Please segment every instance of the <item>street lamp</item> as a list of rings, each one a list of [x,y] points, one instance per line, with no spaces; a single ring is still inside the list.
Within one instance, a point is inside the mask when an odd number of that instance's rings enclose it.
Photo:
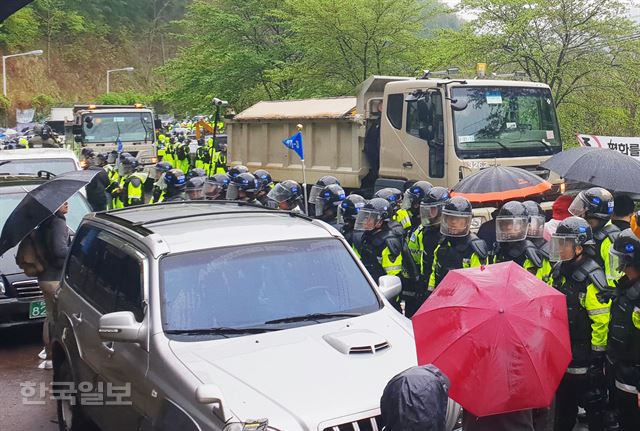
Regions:
[[[110,73],[112,72],[123,71],[130,72],[134,71],[134,67],[124,67],[126,68],[121,68],[117,69],[107,70],[107,88],[106,92],[109,93],[110,91]]]
[[[38,56],[43,54],[43,50],[34,50],[34,51],[2,56],[2,61],[3,83],[3,94],[6,98],[7,94],[7,90],[6,71],[6,59],[8,58],[21,56],[32,55]]]

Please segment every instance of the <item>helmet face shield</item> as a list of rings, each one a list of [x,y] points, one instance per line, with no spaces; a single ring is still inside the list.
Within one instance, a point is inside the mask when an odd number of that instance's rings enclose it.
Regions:
[[[512,242],[521,241],[526,238],[528,229],[528,217],[500,217],[499,215],[496,219],[496,240],[499,242]]]
[[[570,236],[562,236],[552,235],[549,245],[549,259],[554,262],[573,260],[576,256],[576,251],[577,237],[572,235]]]
[[[229,200],[238,200],[240,196],[240,190],[236,183],[231,182],[228,186],[227,190],[226,199]]]
[[[325,200],[318,196],[314,202],[315,212],[315,217],[319,217],[323,215],[325,210]]]
[[[382,217],[378,211],[374,211],[370,209],[363,208],[359,212],[356,218],[354,229],[360,231],[369,231],[374,230],[378,222],[382,221]]]
[[[544,216],[531,216],[529,222],[527,233],[527,238],[543,238],[544,227],[546,220]]]
[[[427,204],[422,203],[420,206],[420,210],[421,224],[424,226],[433,226],[437,225],[441,223],[442,215],[442,211],[445,203]]]
[[[443,235],[453,237],[463,237],[468,235],[470,231],[472,216],[471,214],[461,214],[448,211],[443,209],[440,227],[440,230]]]
[[[190,188],[186,189],[186,193],[188,197],[189,200],[203,200],[204,198],[204,189],[203,187],[200,187],[196,188]]]
[[[610,273],[612,274],[607,274],[608,278],[616,280],[620,278],[624,275],[624,269],[628,266],[633,266],[633,253],[626,253],[620,252],[611,247],[609,251],[609,257]]]
[[[584,218],[587,212],[588,208],[588,203],[580,193],[573,201],[569,207],[568,210],[572,215]]]
[[[312,187],[308,198],[310,203],[315,203],[321,191],[323,190],[324,186],[314,185]]]
[[[282,185],[283,184],[278,183],[271,189],[267,195],[268,198],[273,200],[278,203],[286,201],[292,197],[291,191]]]
[[[203,188],[203,193],[206,199],[210,199],[212,200],[218,198],[221,194],[224,188],[220,184],[210,181],[206,181]]]

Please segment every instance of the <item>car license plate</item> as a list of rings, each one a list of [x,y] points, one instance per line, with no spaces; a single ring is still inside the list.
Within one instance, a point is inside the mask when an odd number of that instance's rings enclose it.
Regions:
[[[34,301],[30,303],[29,308],[29,319],[33,319],[46,317],[47,312],[46,305],[44,300],[37,300],[39,301]]]

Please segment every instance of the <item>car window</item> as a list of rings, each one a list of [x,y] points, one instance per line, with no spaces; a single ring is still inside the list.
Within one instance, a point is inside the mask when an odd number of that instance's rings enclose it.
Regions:
[[[117,246],[119,240],[114,236],[97,228],[84,226],[78,233],[72,246],[65,276],[67,283],[97,309],[100,313],[104,314],[116,311],[132,311],[138,320],[142,321],[142,267],[137,258],[128,253],[121,247]]]
[[[77,193],[69,199],[69,211],[66,217],[68,227],[75,232],[84,216],[91,211],[85,197],[78,193]],[[0,230],[2,229],[7,219],[11,213],[24,197],[27,192],[20,192],[18,193],[14,193],[0,194]]]
[[[0,166],[0,173],[9,175],[26,174],[36,174],[41,170],[47,171],[57,175],[67,172],[78,170],[74,159],[68,158],[55,158],[39,159],[15,159],[10,162]]]
[[[368,313],[379,309],[380,304],[370,284],[342,242],[335,239],[289,241],[214,249],[167,256],[162,259],[160,269],[163,326],[165,330],[180,330],[222,327],[240,328],[255,325],[263,324],[267,321],[315,313],[334,313],[339,312]]]

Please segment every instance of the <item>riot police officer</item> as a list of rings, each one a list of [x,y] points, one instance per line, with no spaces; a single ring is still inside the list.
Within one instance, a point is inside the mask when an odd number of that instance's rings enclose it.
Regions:
[[[164,174],[164,180],[166,184],[164,202],[177,202],[187,200],[184,193],[187,181],[186,176],[182,170],[174,168]]]
[[[629,228],[619,234],[611,249],[612,264],[625,274],[617,283],[617,291],[611,307],[607,349],[607,356],[613,364],[614,395],[613,399],[618,412],[621,425],[624,430],[640,430],[640,240]]]
[[[126,157],[120,161],[119,172],[121,179],[117,194],[116,208],[120,208],[143,204],[144,202],[143,187],[147,177],[144,173],[137,171],[139,164],[135,158],[131,157]]]
[[[392,219],[398,223],[405,231],[409,231],[411,227],[411,219],[408,211],[402,208],[402,202],[403,194],[398,188],[384,188],[377,191],[374,195],[374,197],[383,198],[389,202],[392,208]]]
[[[259,184],[258,188],[258,192],[256,198],[262,205],[266,206],[269,200],[267,196],[269,192],[274,186],[272,178],[270,174],[267,170],[259,169],[254,172],[254,175]]]
[[[207,177],[199,176],[188,178],[185,188],[187,200],[204,200],[204,185]]]
[[[402,270],[402,259],[403,237],[389,225],[392,221],[392,212],[389,202],[382,198],[373,198],[359,211],[353,228],[358,231],[354,236],[354,248],[359,255],[363,264],[376,282],[382,275],[399,275]],[[399,301],[393,304],[399,309]]]
[[[487,263],[489,251],[486,243],[470,231],[472,216],[472,205],[468,200],[462,197],[451,197],[443,207],[440,225],[440,232],[442,237],[434,252],[434,258],[428,286],[429,291],[433,291],[450,270],[480,266]]]
[[[315,202],[318,195],[324,187],[333,184],[341,185],[339,181],[336,177],[329,175],[320,178],[312,187],[309,194],[308,201],[308,214],[311,215],[315,214]]]
[[[346,196],[344,189],[340,186],[336,184],[331,184],[323,188],[318,195],[314,204],[315,210],[315,217],[337,228],[337,221],[338,207],[345,198]]]
[[[224,174],[216,174],[207,179],[204,185],[204,195],[206,200],[225,200],[227,188],[230,181],[228,175]]]
[[[226,200],[236,200],[251,203],[257,203],[255,198],[258,191],[258,183],[254,175],[248,172],[246,172],[231,178],[230,182],[227,189]]]
[[[422,201],[428,192],[433,186],[432,184],[426,181],[417,181],[404,192],[404,196],[402,204],[402,209],[407,211],[410,217],[411,231],[413,231],[421,226],[420,209]]]
[[[367,201],[360,195],[352,193],[343,200],[338,208],[338,215],[337,219],[340,226],[339,230],[345,238],[349,244],[353,245],[353,238],[355,221],[360,210],[363,208]]]
[[[163,178],[165,173],[172,169],[171,164],[165,161],[157,162],[154,167],[155,175],[155,180],[152,189],[151,194],[150,203],[156,203],[164,201],[164,192],[166,189],[166,183]]]
[[[269,201],[275,203],[272,205],[268,202],[266,206],[279,209],[298,213],[302,213],[302,207],[303,203],[302,190],[301,186],[295,181],[291,180],[286,180],[277,184],[268,192],[267,197]]]
[[[547,257],[549,256],[545,251],[546,242],[544,239],[544,226],[546,221],[546,217],[544,211],[540,205],[540,204],[534,201],[529,200],[522,203],[526,209],[529,217],[529,224],[527,232],[527,238]]]
[[[228,175],[230,179],[232,179],[237,176],[243,173],[249,173],[249,169],[246,166],[242,165],[238,165],[231,167],[228,172]]]
[[[610,301],[603,296],[609,289],[606,276],[602,268],[593,258],[597,254],[591,226],[587,221],[579,217],[573,216],[560,222],[550,241],[550,260],[559,263],[554,266],[552,275],[553,287],[565,295],[567,304],[572,360],[561,382],[556,394],[555,431],[572,431],[576,422],[579,405],[585,408],[589,429],[593,431],[603,430],[603,416],[606,399],[606,387],[604,377],[604,356],[607,343],[607,331],[609,320]]]
[[[448,190],[443,187],[433,187],[425,194],[420,205],[420,223],[410,234],[407,245],[418,270],[420,277],[413,292],[405,292],[406,300],[405,316],[411,317],[428,297],[429,292],[427,285],[431,274],[435,250],[441,238],[440,225],[443,207],[450,197]]]
[[[610,249],[620,231],[618,227],[612,224],[610,220],[614,209],[614,199],[611,193],[605,189],[600,187],[594,187],[584,191],[580,192],[573,201],[568,210],[572,215],[584,218],[591,226],[595,243],[596,254],[594,258],[603,268],[610,286],[615,287],[615,281],[622,276],[615,268],[612,268],[609,261]]]

